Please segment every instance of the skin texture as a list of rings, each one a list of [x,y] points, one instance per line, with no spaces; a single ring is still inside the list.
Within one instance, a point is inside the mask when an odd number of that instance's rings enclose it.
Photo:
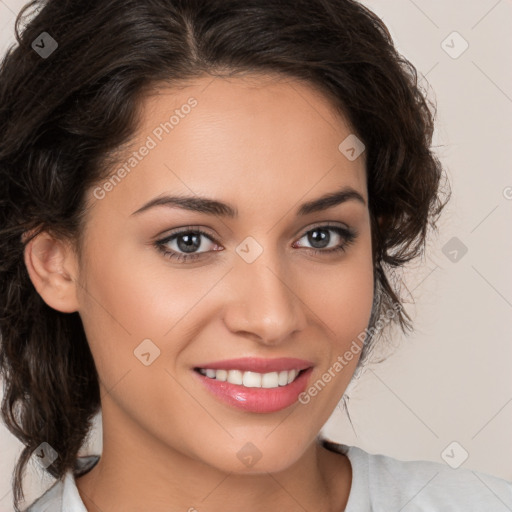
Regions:
[[[350,162],[337,147],[352,131],[325,97],[308,85],[289,79],[258,75],[226,79],[206,76],[180,88],[160,88],[145,98],[135,148],[139,148],[162,122],[193,97],[198,104],[170,130],[142,160],[100,200],[89,190],[89,207],[81,259],[70,244],[44,233],[28,244],[24,258],[33,283],[47,304],[62,312],[79,311],[99,374],[102,395],[103,453],[98,465],[76,481],[88,512],[196,510],[214,512],[225,511],[227,503],[247,511],[307,510],[342,511],[347,503],[351,481],[351,468],[347,457],[326,450],[315,441],[319,431],[336,407],[357,366],[358,354],[306,405],[298,403],[276,413],[260,414],[241,411],[218,401],[201,385],[192,369],[206,362],[241,357],[299,357],[315,363],[308,386],[317,381],[368,325],[373,297],[373,275],[370,225],[364,155]],[[240,212],[235,219],[161,206],[133,215],[145,202],[164,194],[201,195],[230,203]],[[203,228],[214,240],[203,237],[197,252],[207,253],[190,264],[168,259],[152,245],[178,227]],[[316,254],[307,231],[329,223],[354,229],[358,235],[345,252]],[[363,195],[366,205],[353,200],[300,218],[294,214],[300,205],[348,185]],[[249,264],[234,250],[249,235],[264,249],[254,262]],[[133,352],[148,337],[161,352],[149,366],[143,365]],[[262,458],[249,468],[236,455],[249,442],[258,448]],[[329,248],[342,244],[344,239],[330,230]],[[166,246],[179,252],[176,238]]]

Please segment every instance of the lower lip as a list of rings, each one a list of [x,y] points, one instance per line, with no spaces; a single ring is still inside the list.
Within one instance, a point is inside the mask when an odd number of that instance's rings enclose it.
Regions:
[[[298,400],[298,396],[306,389],[308,379],[311,373],[313,368],[311,367],[304,371],[291,383],[285,386],[280,386],[276,388],[250,388],[221,381],[207,377],[193,370],[194,373],[211,393],[222,401],[227,404],[249,412],[262,413],[269,413],[279,411],[292,405]]]

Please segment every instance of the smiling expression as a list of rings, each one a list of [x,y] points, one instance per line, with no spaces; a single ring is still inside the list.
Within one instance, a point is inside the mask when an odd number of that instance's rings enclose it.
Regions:
[[[168,450],[228,471],[253,471],[242,464],[236,454],[251,442],[263,455],[257,466],[257,471],[280,471],[299,459],[334,410],[358,365],[356,356],[307,405],[297,402],[298,394],[323,375],[368,325],[373,297],[373,265],[364,154],[351,161],[337,147],[354,132],[323,95],[299,81],[256,76],[227,79],[204,77],[179,89],[162,88],[145,99],[133,149],[138,153],[110,187],[103,182],[88,192],[89,205],[76,293],[80,315],[101,381],[104,436],[119,449],[132,445],[164,457]],[[271,367],[268,359],[295,358],[303,362],[281,360]],[[231,364],[225,360],[248,358]]]

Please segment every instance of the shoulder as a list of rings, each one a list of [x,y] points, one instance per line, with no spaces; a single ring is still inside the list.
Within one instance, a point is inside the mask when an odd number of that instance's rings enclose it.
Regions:
[[[503,479],[461,467],[454,469],[444,463],[428,461],[402,461],[389,456],[369,453],[362,449],[354,446],[338,445],[338,450],[349,458],[353,471],[352,486],[346,512],[369,510],[379,511],[396,510],[403,512],[415,512],[437,510],[449,512],[461,511],[468,512],[474,511],[505,512],[512,510],[512,483]]]
[[[64,480],[57,480],[46,492],[32,503],[24,512],[56,512],[62,510],[62,500],[64,484]]]
[[[90,456],[80,457],[76,461],[74,470],[68,470],[62,479],[58,480],[28,507],[23,512],[60,512],[64,510],[68,512],[79,512],[86,511],[77,489],[76,485],[75,478],[82,475],[94,467],[99,460],[99,456],[91,455]]]

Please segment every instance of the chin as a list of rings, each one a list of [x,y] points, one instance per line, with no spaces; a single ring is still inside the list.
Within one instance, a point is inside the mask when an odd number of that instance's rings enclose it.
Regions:
[[[305,444],[302,450],[297,444],[290,446],[276,438],[275,442],[270,442],[263,437],[258,440],[245,442],[235,441],[230,445],[224,445],[224,447],[217,445],[216,450],[208,453],[208,457],[204,459],[205,453],[202,451],[202,460],[207,464],[227,473],[232,473],[242,475],[251,475],[271,473],[276,473],[285,470],[296,463],[302,456],[307,447]]]

